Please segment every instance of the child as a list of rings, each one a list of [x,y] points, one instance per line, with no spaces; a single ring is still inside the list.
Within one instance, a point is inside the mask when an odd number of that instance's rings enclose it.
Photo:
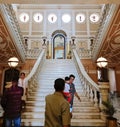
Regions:
[[[65,77],[65,87],[63,93],[67,101],[70,103],[71,99],[70,89],[69,80],[70,78],[69,77]]]

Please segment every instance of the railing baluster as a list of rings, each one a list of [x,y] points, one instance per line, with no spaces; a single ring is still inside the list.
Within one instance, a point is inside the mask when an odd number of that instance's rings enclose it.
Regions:
[[[98,102],[97,93],[96,89],[94,89],[94,104],[97,108],[98,105]]]

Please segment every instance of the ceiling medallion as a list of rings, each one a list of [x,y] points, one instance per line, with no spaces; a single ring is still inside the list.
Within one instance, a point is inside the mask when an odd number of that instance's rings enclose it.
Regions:
[[[49,14],[48,17],[48,21],[51,23],[55,23],[57,20],[57,16],[54,14]]]
[[[94,23],[98,22],[100,18],[99,14],[94,13],[90,15],[90,21]]]
[[[83,14],[77,14],[76,17],[76,21],[79,23],[83,23],[85,20],[85,15]]]
[[[62,17],[62,21],[65,23],[69,23],[71,20],[71,16],[68,14],[63,14]]]
[[[29,21],[29,15],[26,13],[22,13],[21,15],[20,13],[19,19],[20,17],[20,21],[25,23]]]
[[[39,13],[35,13],[37,14],[34,14],[33,18],[35,22],[39,23],[42,22],[43,18],[43,15]]]

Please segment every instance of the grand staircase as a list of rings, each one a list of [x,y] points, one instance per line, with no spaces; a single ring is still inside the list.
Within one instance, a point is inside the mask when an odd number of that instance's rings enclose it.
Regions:
[[[29,92],[27,99],[26,105],[26,109],[22,114],[22,126],[29,126],[27,127],[33,126],[37,127],[35,126],[43,127],[44,125],[44,120],[45,102],[45,97],[46,95],[54,92],[54,86],[53,88],[54,82],[54,80],[57,78],[64,78],[65,76],[69,76],[70,74],[74,74],[76,77],[74,82],[75,84],[76,89],[81,98],[81,102],[78,101],[76,97],[75,97],[74,101],[73,110],[73,116],[71,120],[71,126],[80,127],[86,126],[97,127],[105,127],[105,123],[104,121],[100,119],[100,113],[98,108],[94,106],[93,102],[89,102],[91,101],[84,95],[83,87],[78,76],[77,71],[73,62],[71,59],[47,59],[49,60],[45,60],[39,73],[38,78],[38,85],[34,84],[32,85],[35,85]]]

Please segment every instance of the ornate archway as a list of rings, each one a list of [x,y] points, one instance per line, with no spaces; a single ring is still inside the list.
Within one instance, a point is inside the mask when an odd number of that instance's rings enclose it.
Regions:
[[[65,59],[66,57],[66,33],[62,30],[57,30],[55,31],[54,31],[52,35],[53,41],[53,59]]]

